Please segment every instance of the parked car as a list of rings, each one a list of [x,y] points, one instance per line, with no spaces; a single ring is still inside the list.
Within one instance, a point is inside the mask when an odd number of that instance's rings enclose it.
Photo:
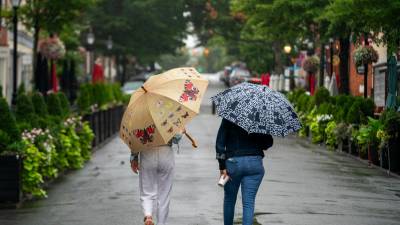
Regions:
[[[132,81],[129,81],[124,84],[122,88],[121,88],[124,94],[131,94],[136,90],[141,87],[144,83],[144,81],[142,80],[136,80]]]
[[[238,84],[243,82],[247,82],[251,77],[249,70],[241,69],[238,68],[233,70],[229,77],[230,77],[229,84],[230,87]]]

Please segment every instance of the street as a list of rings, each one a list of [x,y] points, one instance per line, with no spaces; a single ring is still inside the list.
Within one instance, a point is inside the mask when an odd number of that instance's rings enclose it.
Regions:
[[[330,151],[293,136],[284,139],[275,138],[274,146],[266,152],[264,163],[266,174],[257,196],[255,224],[269,225],[276,224],[299,225],[345,225],[349,224],[368,225],[389,225],[400,224],[400,179],[388,175],[380,170],[371,167],[343,154]],[[144,224],[139,199],[138,176],[132,173],[129,164],[129,150],[116,135],[109,143],[94,153],[91,161],[81,170],[69,172],[48,187],[48,199],[26,202],[21,209],[0,211],[0,225],[135,225]],[[188,139],[183,139],[179,151],[176,147],[176,172],[170,208],[169,225],[222,225],[222,213],[223,189],[216,185],[219,175],[214,146],[220,120],[217,116],[211,114],[211,103],[209,98],[224,88],[213,75],[209,75],[211,83],[200,114],[188,125],[187,130],[198,142],[199,148],[193,150]],[[235,214],[236,224],[241,224],[241,197],[239,195]]]

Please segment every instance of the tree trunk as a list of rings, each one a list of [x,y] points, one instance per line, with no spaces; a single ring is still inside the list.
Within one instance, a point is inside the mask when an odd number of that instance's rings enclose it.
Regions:
[[[273,42],[273,48],[275,64],[275,73],[280,74],[284,73],[283,72],[283,71],[282,55],[282,51],[280,42],[276,41],[277,42]]]
[[[349,35],[344,37],[340,38],[340,55],[339,53],[340,61],[340,71],[339,76],[340,74],[340,80],[339,93],[342,94],[349,94],[349,65],[350,45],[350,39]]]

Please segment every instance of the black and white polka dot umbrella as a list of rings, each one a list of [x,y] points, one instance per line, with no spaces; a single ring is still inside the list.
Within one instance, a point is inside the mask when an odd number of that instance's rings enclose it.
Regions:
[[[242,83],[222,92],[211,98],[215,104],[218,115],[238,125],[250,133],[260,133],[269,134],[275,136],[285,136],[290,133],[298,131],[301,127],[301,124],[293,107],[284,95],[265,86],[247,83]]]

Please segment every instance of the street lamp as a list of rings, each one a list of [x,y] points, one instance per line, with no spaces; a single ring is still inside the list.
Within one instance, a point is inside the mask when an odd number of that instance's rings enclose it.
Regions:
[[[109,62],[108,69],[108,75],[110,82],[111,80],[111,51],[113,47],[113,41],[111,35],[108,38],[107,43],[106,43],[108,51],[110,52],[109,55],[108,64]]]
[[[13,53],[13,88],[12,101],[12,105],[15,105],[17,96],[17,69],[18,51],[17,47],[18,43],[18,17],[17,12],[20,5],[20,0],[12,0],[11,3],[12,3],[13,11],[13,48],[14,46]]]
[[[284,51],[287,55],[288,54],[291,52],[291,46],[289,45],[285,45],[284,47]]]
[[[92,76],[93,70],[93,66],[92,62],[93,64],[92,55],[92,47],[95,41],[95,36],[90,28],[88,35],[87,33],[87,40],[89,56],[89,76]]]
[[[290,90],[293,90],[295,88],[294,71],[294,67],[293,70],[292,70],[289,65],[289,86]],[[284,46],[284,51],[287,55],[288,59],[288,64],[291,65],[291,60],[290,62],[289,54],[291,53],[292,47],[288,44]]]

